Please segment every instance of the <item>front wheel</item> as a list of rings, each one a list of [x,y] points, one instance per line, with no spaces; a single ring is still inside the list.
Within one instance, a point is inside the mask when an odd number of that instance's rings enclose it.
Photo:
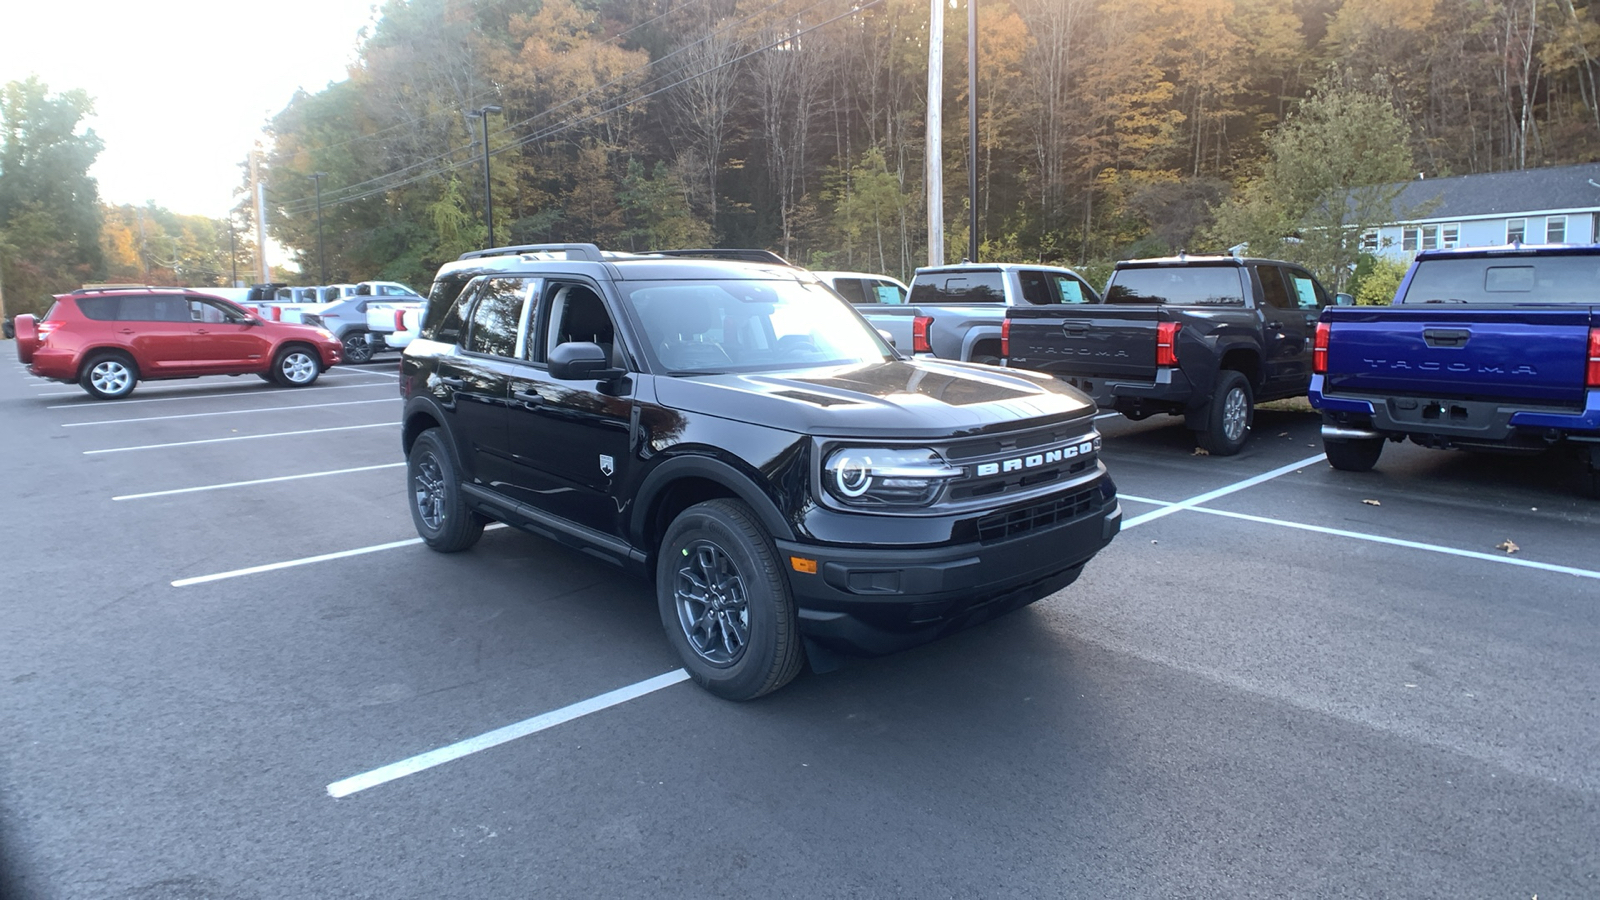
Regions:
[[[1205,421],[1205,429],[1198,434],[1198,444],[1212,455],[1229,456],[1237,454],[1245,444],[1253,421],[1253,394],[1248,380],[1241,372],[1223,369],[1218,375]]]
[[[1370,438],[1350,440],[1324,438],[1323,442],[1326,456],[1331,466],[1337,470],[1353,472],[1368,472],[1374,467],[1380,456],[1385,442],[1384,438]]]
[[[322,371],[321,362],[316,353],[304,347],[295,346],[283,349],[275,358],[272,373],[275,380],[285,387],[300,387],[309,386],[317,380]]]
[[[463,551],[474,545],[482,535],[486,519],[466,506],[461,494],[458,471],[446,440],[436,427],[418,436],[407,457],[407,474],[412,518],[418,534],[431,549],[447,553]]]
[[[120,354],[104,354],[93,358],[84,366],[79,384],[92,396],[98,399],[119,399],[127,396],[133,391],[138,379],[137,368],[133,362]]]
[[[709,692],[729,700],[750,700],[778,689],[796,677],[804,659],[794,604],[772,541],[745,503],[719,498],[690,507],[673,520],[659,548],[655,577],[659,611],[669,640],[692,678]]]
[[[373,355],[373,346],[370,342],[368,333],[363,331],[348,333],[342,340],[344,362],[359,364],[370,361]]]

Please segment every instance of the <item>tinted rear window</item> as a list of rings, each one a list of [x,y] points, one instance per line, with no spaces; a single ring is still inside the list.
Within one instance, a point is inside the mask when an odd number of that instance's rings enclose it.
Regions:
[[[101,296],[99,297],[81,297],[76,301],[80,311],[86,318],[98,321],[113,321],[118,318],[123,297]]]
[[[1117,270],[1113,275],[1105,297],[1107,303],[1144,303],[1186,306],[1244,306],[1242,268],[1235,266],[1175,266],[1156,268],[1133,268]]]
[[[910,301],[911,305],[930,304],[954,304],[999,303],[1004,301],[1003,273],[996,271],[977,271],[973,272],[945,273],[940,272],[918,275],[911,287]]]
[[[1591,305],[1598,304],[1596,286],[1600,281],[1600,256],[1553,256],[1549,257],[1504,257],[1424,260],[1418,264],[1402,302],[1406,304],[1439,303],[1457,303],[1486,305],[1506,305],[1564,303]]]

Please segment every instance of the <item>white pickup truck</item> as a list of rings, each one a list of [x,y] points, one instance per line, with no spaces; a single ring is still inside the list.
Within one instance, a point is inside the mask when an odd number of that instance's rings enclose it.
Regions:
[[[422,305],[417,303],[374,302],[369,304],[366,315],[369,342],[377,343],[372,338],[381,338],[382,345],[390,349],[401,350],[415,338],[420,326]]]

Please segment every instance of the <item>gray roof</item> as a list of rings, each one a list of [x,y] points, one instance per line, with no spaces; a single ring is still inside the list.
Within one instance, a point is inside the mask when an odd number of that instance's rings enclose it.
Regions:
[[[1513,216],[1520,213],[1559,209],[1592,209],[1600,212],[1600,162],[1579,165],[1500,172],[1443,178],[1429,178],[1406,182],[1394,204],[1395,222],[1478,216]]]

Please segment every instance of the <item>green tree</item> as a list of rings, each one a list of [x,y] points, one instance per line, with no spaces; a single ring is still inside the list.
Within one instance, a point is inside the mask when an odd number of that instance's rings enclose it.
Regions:
[[[688,201],[688,189],[683,180],[670,172],[664,162],[658,161],[651,175],[647,176],[642,162],[635,158],[629,160],[626,175],[617,199],[630,225],[621,234],[633,250],[685,248],[708,245],[711,239],[710,225],[693,214]]]
[[[35,77],[0,88],[0,247],[0,276],[11,302],[7,314],[42,310],[52,295],[98,277],[104,267],[99,238],[100,214],[97,183],[87,172],[104,146],[92,130],[79,130],[82,119],[93,111],[92,100],[80,89],[51,96],[46,86]]]
[[[1405,127],[1391,102],[1383,96],[1326,84],[1277,129],[1268,142],[1270,156],[1259,179],[1249,183],[1216,210],[1216,222],[1206,234],[1221,247],[1245,242],[1253,255],[1282,257],[1305,264],[1336,289],[1343,288],[1359,255],[1361,230],[1397,219],[1394,205],[1412,166]]]
[[[1372,259],[1371,267],[1354,287],[1354,294],[1357,305],[1390,305],[1407,270],[1407,266],[1403,263],[1384,257],[1376,257]]]

